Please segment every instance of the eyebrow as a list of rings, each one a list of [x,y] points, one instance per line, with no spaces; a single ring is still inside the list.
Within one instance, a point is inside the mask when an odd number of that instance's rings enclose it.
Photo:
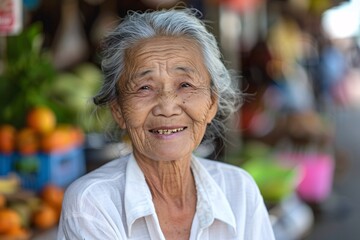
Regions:
[[[139,78],[140,76],[140,78],[145,76],[150,73],[154,71],[150,69],[146,69],[148,70],[144,70],[134,74],[132,78],[133,79]],[[195,69],[188,67],[179,66],[174,68],[175,70],[179,70],[184,72],[187,73],[192,73],[192,74],[196,72]]]
[[[189,67],[185,67],[179,66],[181,67],[176,67],[175,70],[180,70],[186,73],[195,73],[196,72],[195,69]]]
[[[141,77],[143,77],[152,72],[152,70],[148,69],[149,70],[145,70],[135,73],[131,78],[131,79],[135,79]]]

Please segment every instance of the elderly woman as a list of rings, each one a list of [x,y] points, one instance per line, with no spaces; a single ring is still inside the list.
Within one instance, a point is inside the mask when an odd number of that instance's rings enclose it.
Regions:
[[[216,129],[221,132],[221,122],[236,110],[239,94],[231,84],[230,75],[220,59],[220,53],[213,35],[208,32],[192,9],[155,11],[143,13],[132,12],[122,22],[104,41],[105,50],[102,63],[105,79],[99,94],[94,99],[95,104],[109,106],[118,127],[128,134],[133,149],[131,154],[112,161],[77,180],[68,188],[65,196],[59,228],[58,239],[140,239],[217,239],[260,239],[269,240],[274,239],[267,211],[257,187],[252,178],[240,168],[194,156],[193,152],[202,141],[207,130]],[[212,137],[208,133],[205,137]]]

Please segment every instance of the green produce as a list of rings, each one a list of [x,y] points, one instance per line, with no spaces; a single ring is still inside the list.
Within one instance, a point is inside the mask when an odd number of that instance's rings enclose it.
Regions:
[[[0,87],[1,91],[0,98],[0,123],[9,123],[19,128],[25,125],[25,117],[28,109],[38,105],[51,105],[48,99],[47,91],[51,85],[56,72],[49,58],[41,49],[42,41],[42,26],[38,22],[26,28],[20,35],[7,37],[7,43],[4,72],[0,74]]]
[[[53,101],[57,103],[57,105],[62,107],[64,115],[62,121],[65,122],[69,119],[72,119],[73,123],[81,127],[86,132],[98,132],[103,130],[102,127],[108,124],[110,117],[110,113],[104,109],[96,109],[96,112],[92,102],[92,98],[99,89],[102,78],[102,74],[99,68],[93,64],[89,63],[83,63],[76,67],[73,71],[69,71],[61,73],[57,76],[50,91]]]
[[[19,214],[21,221],[21,225],[26,228],[30,226],[32,214],[33,212],[32,208],[24,201],[18,201],[11,204],[10,203],[10,208],[14,210]]]
[[[77,125],[81,127],[87,132],[100,131],[100,126],[105,124],[102,122],[98,122],[97,116],[93,116],[94,109],[91,99],[97,91],[102,79],[102,74],[99,68],[95,64],[87,63],[83,63],[65,72],[58,72],[52,62],[49,54],[45,52],[42,46],[42,26],[39,22],[26,27],[22,33],[16,36],[7,37],[7,41],[4,71],[0,75],[0,124],[9,123],[17,128],[21,128],[26,125],[25,119],[28,111],[34,107],[39,106],[45,106],[51,108],[55,113],[59,122]],[[106,120],[110,115],[100,110],[99,116],[104,116]]]
[[[39,170],[40,160],[35,156],[22,156],[22,157],[16,160],[15,167],[16,170],[21,173],[29,173],[27,174],[33,173],[37,173]]]
[[[298,177],[299,173],[297,168],[287,167],[280,165],[275,159],[270,158],[266,159],[253,159],[244,164],[242,167],[250,173],[256,182],[266,202],[278,202],[285,198],[294,192],[296,185],[298,181]]]

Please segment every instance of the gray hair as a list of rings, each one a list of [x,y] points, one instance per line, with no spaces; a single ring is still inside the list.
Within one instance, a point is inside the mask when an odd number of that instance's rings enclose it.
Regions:
[[[104,81],[100,90],[93,100],[96,105],[101,106],[107,105],[118,98],[117,83],[125,68],[125,54],[127,50],[132,48],[136,43],[144,39],[152,38],[158,36],[164,36],[187,37],[196,41],[202,49],[204,61],[211,78],[211,82],[212,92],[218,94],[218,112],[210,125],[208,127],[204,139],[212,139],[217,136],[224,138],[223,134],[226,127],[225,121],[238,109],[241,100],[241,95],[238,89],[236,79],[232,76],[223,63],[221,59],[221,54],[215,38],[206,28],[204,22],[199,19],[200,15],[198,10],[185,8],[168,10],[148,11],[143,13],[137,12],[130,12],[116,28],[104,39],[103,43],[102,70],[104,74]]]

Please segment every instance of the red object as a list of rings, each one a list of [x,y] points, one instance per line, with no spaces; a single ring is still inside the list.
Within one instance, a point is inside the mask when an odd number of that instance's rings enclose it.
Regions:
[[[220,3],[225,6],[226,6],[232,10],[234,10],[238,12],[244,12],[249,11],[256,8],[258,6],[264,1],[262,0],[221,0]]]
[[[22,1],[20,0],[1,0],[0,3],[0,35],[12,35],[17,33],[21,30],[22,26]]]

